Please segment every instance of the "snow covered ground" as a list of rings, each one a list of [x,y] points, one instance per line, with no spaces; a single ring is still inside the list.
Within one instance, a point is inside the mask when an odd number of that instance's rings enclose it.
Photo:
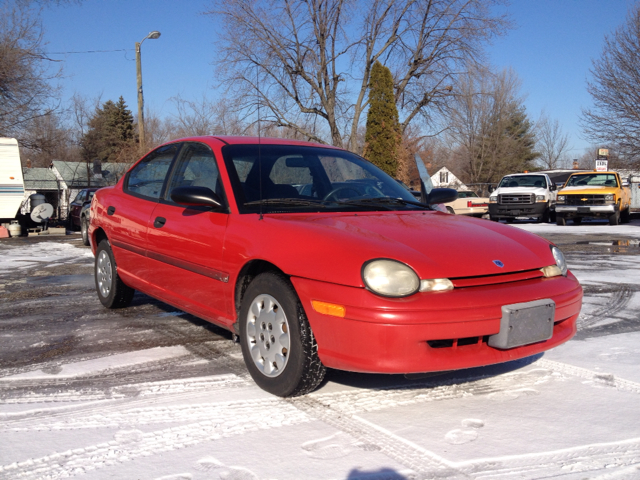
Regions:
[[[292,399],[275,398],[256,387],[243,368],[239,346],[218,337],[194,347],[193,336],[203,334],[203,327],[191,324],[181,313],[140,306],[139,319],[126,319],[128,308],[106,317],[90,289],[91,253],[77,243],[51,241],[30,245],[0,244],[0,291],[18,291],[5,277],[15,267],[44,277],[50,265],[71,265],[64,284],[81,296],[86,310],[69,322],[83,324],[74,335],[96,338],[96,344],[124,331],[104,329],[104,321],[126,320],[130,330],[137,323],[171,325],[183,335],[175,345],[145,344],[62,363],[42,357],[29,368],[10,368],[0,365],[0,479],[64,478],[185,480],[314,479],[425,479],[429,478],[514,479],[640,479],[640,255],[633,253],[568,253],[570,267],[586,289],[577,338],[545,354],[517,362],[412,380],[402,377],[331,372],[325,385],[308,396]],[[523,224],[514,225],[541,235],[561,232],[579,237],[587,234],[640,239],[640,221],[612,228],[606,225],[566,226]],[[37,346],[4,327],[16,315],[28,318],[30,309],[47,308],[46,298],[16,297],[10,312],[0,307],[0,348],[24,341],[24,351]],[[189,377],[172,372],[203,371],[223,356],[223,366],[211,374]],[[163,376],[134,376],[138,371],[163,372]]]

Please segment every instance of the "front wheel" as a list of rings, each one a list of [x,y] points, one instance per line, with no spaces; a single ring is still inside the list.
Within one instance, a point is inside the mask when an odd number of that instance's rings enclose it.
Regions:
[[[556,212],[556,224],[559,226],[566,226],[566,221],[565,217],[560,214],[557,214]]]
[[[283,397],[302,395],[314,390],[321,382],[327,372],[317,356],[317,345],[303,308],[292,285],[284,275],[273,272],[267,272],[259,275],[252,281],[245,292],[239,316],[240,340],[243,356],[247,369],[258,386],[269,393]]]
[[[81,225],[82,241],[85,246],[89,246],[90,245],[88,233],[88,221],[86,217],[82,217],[81,221]]]
[[[621,222],[624,223],[629,223],[631,218],[630,211],[630,207],[626,208],[628,209],[622,211],[621,214]]]
[[[106,308],[120,308],[128,306],[132,301],[135,291],[134,289],[124,284],[117,273],[117,268],[113,254],[108,241],[104,238],[99,244],[96,252],[95,263],[95,281],[97,293],[100,301]]]
[[[616,211],[614,214],[609,217],[609,224],[612,225],[619,225],[620,221],[620,211]]]

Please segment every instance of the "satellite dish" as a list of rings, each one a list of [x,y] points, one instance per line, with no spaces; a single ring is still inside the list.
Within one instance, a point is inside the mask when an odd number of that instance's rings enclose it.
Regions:
[[[34,207],[30,215],[32,220],[36,223],[41,223],[45,222],[53,215],[54,209],[52,205],[47,203],[43,203]]]

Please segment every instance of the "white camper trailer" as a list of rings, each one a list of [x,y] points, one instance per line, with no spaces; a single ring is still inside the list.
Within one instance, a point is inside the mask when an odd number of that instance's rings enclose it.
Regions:
[[[18,213],[25,194],[24,184],[17,139],[9,138],[0,138],[0,221],[5,222],[16,219]]]

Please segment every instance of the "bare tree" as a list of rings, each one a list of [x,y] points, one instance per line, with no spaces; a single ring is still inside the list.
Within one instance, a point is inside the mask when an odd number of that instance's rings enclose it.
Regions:
[[[59,70],[50,70],[51,60],[44,54],[42,29],[39,18],[39,11],[32,7],[29,1],[0,0],[0,83],[0,136],[16,136],[21,144],[37,150],[38,145],[30,143],[32,139],[24,135],[24,128],[36,118],[49,114],[58,106],[53,99],[55,89],[50,82],[59,75]]]
[[[519,96],[520,82],[513,70],[506,70],[496,75],[485,69],[472,68],[455,86],[456,91],[455,98],[450,110],[450,121],[447,134],[455,156],[459,157],[455,163],[462,166],[464,179],[470,184],[495,182],[505,174],[530,168],[532,161],[539,155],[534,150],[535,137],[523,105],[523,99]]]
[[[210,12],[223,27],[218,44],[218,75],[249,115],[255,115],[260,105],[264,121],[294,130],[308,139],[347,147],[354,152],[360,149],[358,133],[368,101],[366,93],[372,66],[378,60],[392,70],[395,80],[395,97],[400,111],[403,130],[420,115],[426,118],[434,114],[449,95],[454,78],[465,63],[480,58],[484,42],[501,33],[508,25],[506,18],[493,14],[492,8],[499,0],[214,0]]]
[[[538,159],[539,163],[546,169],[554,169],[562,166],[566,166],[569,161],[568,154],[570,148],[568,134],[563,133],[562,129],[557,119],[553,121],[543,112],[536,125],[536,138],[537,136],[536,148],[540,155]]]
[[[247,126],[243,121],[236,107],[229,100],[224,98],[215,102],[210,100],[203,94],[200,99],[192,100],[184,99],[179,95],[171,99],[176,107],[178,113],[174,115],[175,129],[178,136],[196,136],[217,134],[218,135],[237,135],[246,134]]]
[[[593,62],[591,72],[593,79],[587,83],[587,89],[593,99],[594,104],[593,108],[582,110],[582,123],[587,137],[595,143],[616,146],[622,155],[630,161],[640,164],[640,4],[636,4],[629,11],[625,25],[620,26],[611,36],[606,36],[601,57]]]

